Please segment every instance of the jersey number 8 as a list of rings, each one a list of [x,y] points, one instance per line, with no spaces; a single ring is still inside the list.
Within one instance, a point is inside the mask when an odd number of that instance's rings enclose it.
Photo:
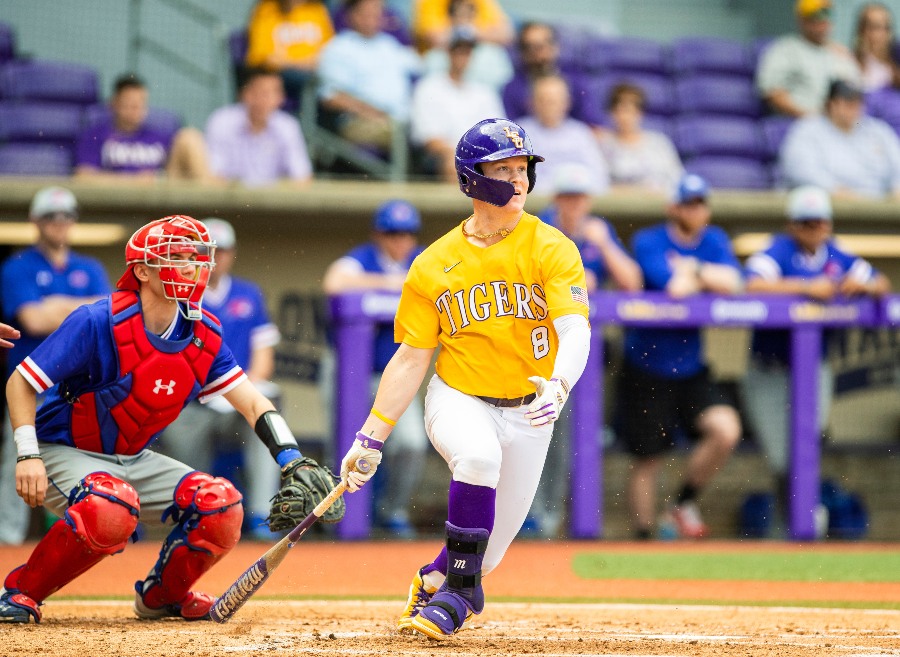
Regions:
[[[534,356],[537,361],[548,354],[550,350],[549,335],[548,328],[545,326],[539,326],[533,329],[531,336]]]

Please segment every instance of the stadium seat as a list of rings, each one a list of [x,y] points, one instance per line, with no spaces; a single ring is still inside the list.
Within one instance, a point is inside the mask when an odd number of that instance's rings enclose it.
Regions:
[[[634,37],[621,37],[615,39],[603,38],[595,38],[590,40],[585,55],[587,64],[592,71],[634,72],[649,73],[663,76],[669,74],[668,55],[668,50],[666,46],[654,40]]]
[[[754,76],[754,64],[750,50],[745,44],[727,39],[711,37],[687,37],[675,41],[672,45],[672,68],[675,75],[683,76],[701,73]]]
[[[66,103],[0,101],[0,142],[25,143],[46,143],[59,145],[71,148],[82,128],[83,110],[81,105]]]
[[[767,151],[769,159],[773,160],[777,159],[782,142],[794,120],[792,117],[780,115],[771,115],[760,120],[759,124]]]
[[[674,133],[676,146],[683,158],[688,158],[706,155],[746,157],[762,162],[770,158],[757,122],[752,118],[720,115],[695,115],[686,117],[680,117],[675,120]]]
[[[583,114],[592,111],[602,120],[590,121],[597,124],[607,124],[605,113],[610,90],[617,84],[627,82],[642,88],[646,98],[645,113],[664,116],[670,116],[674,114],[677,108],[673,100],[673,90],[672,85],[668,78],[660,75],[634,72],[629,73],[621,72],[614,72],[590,77],[585,83],[585,105],[583,109]]]
[[[759,117],[762,107],[761,102],[751,79],[745,76],[734,76],[699,74],[676,79],[674,86],[678,112],[682,114],[709,113],[731,114],[752,117]]]
[[[865,102],[866,112],[872,116],[882,120],[889,124],[900,135],[900,91],[893,88],[886,88],[871,93],[866,96]]]
[[[558,64],[561,70],[570,73],[588,72],[590,69],[587,61],[586,54],[591,37],[588,33],[577,27],[569,25],[555,25],[559,54]]]
[[[767,166],[755,159],[725,156],[700,156],[691,159],[684,164],[687,172],[697,174],[704,177],[713,188],[726,189],[766,190],[772,187],[771,175]]]
[[[6,23],[0,22],[0,65],[16,58],[15,35],[13,27]]]
[[[98,102],[99,93],[98,74],[93,68],[78,64],[44,60],[10,61],[0,71],[0,98],[8,99],[74,103],[89,105]]]
[[[63,147],[45,144],[29,144],[21,143],[0,145],[0,175],[19,176],[67,176],[71,174],[72,168],[73,155],[71,150]]]

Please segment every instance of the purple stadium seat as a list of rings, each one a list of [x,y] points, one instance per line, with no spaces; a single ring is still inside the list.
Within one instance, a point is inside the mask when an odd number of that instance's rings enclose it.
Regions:
[[[6,64],[0,71],[0,97],[7,99],[61,102],[89,105],[97,102],[99,94],[98,76],[96,71],[90,67],[72,63],[41,60],[15,61]]]
[[[754,62],[749,48],[744,44],[727,39],[711,37],[687,37],[675,41],[672,46],[672,67],[676,74],[681,75],[700,73],[714,73],[752,76],[754,72]]]
[[[668,117],[660,115],[650,114],[645,114],[643,118],[642,125],[644,129],[662,133],[674,140],[674,128],[673,121]]]
[[[674,129],[676,147],[684,159],[705,155],[745,157],[762,161],[768,159],[768,151],[756,121],[747,117],[699,115],[676,118]]]
[[[15,34],[13,28],[9,24],[0,22],[0,66],[8,61],[15,59],[16,55],[15,40]]]
[[[591,40],[586,56],[592,71],[621,71],[651,73],[659,75],[668,75],[669,69],[667,47],[657,41],[633,37],[622,37],[618,38],[597,38]]]
[[[678,111],[683,114],[704,113],[732,114],[758,118],[761,112],[762,105],[752,80],[745,76],[705,75],[701,74],[678,79],[675,83],[675,93]]]
[[[591,37],[587,32],[579,28],[567,25],[555,25],[559,53],[559,66],[562,71],[573,73],[586,72],[590,70],[587,63],[586,54]]]
[[[764,190],[772,187],[771,175],[767,166],[755,159],[724,156],[702,156],[693,158],[686,162],[685,167],[687,172],[697,174],[705,178],[713,188],[728,189]]]
[[[591,77],[586,81],[585,92],[594,113],[602,116],[603,120],[597,124],[606,124],[605,114],[607,101],[610,91],[616,84],[627,82],[642,88],[646,98],[645,113],[666,116],[670,116],[675,113],[677,108],[675,104],[672,84],[667,77],[653,74],[616,72]]]
[[[248,47],[248,33],[244,27],[229,34],[228,39],[228,48],[229,56],[232,66],[243,66]]]
[[[866,112],[872,116],[881,119],[890,125],[900,135],[900,90],[893,88],[886,88],[871,93],[866,96],[865,102]]]
[[[44,144],[7,144],[0,146],[0,175],[19,176],[67,176],[71,174],[73,157],[71,150],[63,147]]]
[[[146,123],[156,131],[172,134],[176,132],[183,126],[183,122],[180,116],[176,113],[170,110],[162,108],[150,107],[148,112]],[[86,108],[84,122],[86,126],[94,125],[100,122],[111,120],[111,112],[108,106],[104,104],[98,104]]]
[[[0,101],[0,142],[29,143],[46,143],[72,147],[82,127],[83,107],[76,104]]]
[[[787,132],[794,120],[791,116],[773,115],[762,118],[759,124],[768,153],[768,157],[773,160],[777,159],[781,145]]]

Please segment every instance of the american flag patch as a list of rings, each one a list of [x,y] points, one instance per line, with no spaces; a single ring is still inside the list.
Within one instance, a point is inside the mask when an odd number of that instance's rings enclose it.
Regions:
[[[570,286],[571,295],[573,300],[581,303],[585,305],[589,305],[587,293],[585,289],[579,286]]]

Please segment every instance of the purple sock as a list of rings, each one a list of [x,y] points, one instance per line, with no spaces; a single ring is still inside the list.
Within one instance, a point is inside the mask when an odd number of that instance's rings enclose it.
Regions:
[[[449,492],[448,507],[448,521],[454,525],[465,528],[482,528],[491,533],[494,524],[495,514],[496,489],[483,486],[478,486],[451,480]],[[423,569],[423,575],[436,570],[446,574],[447,570],[447,552],[445,546],[431,565]]]

